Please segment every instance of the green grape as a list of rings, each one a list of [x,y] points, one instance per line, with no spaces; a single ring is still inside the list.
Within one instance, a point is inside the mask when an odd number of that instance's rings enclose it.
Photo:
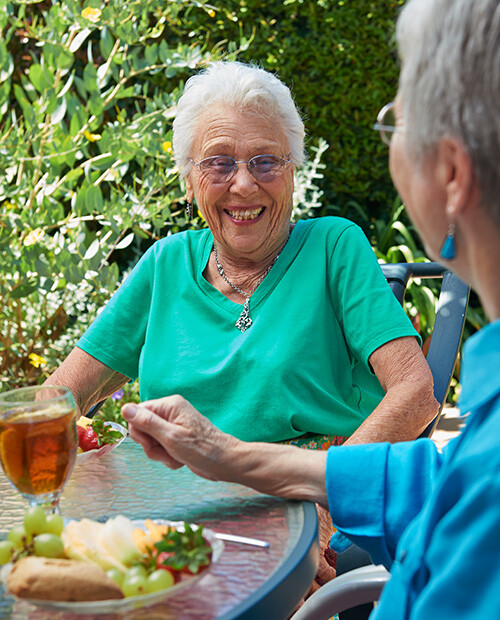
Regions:
[[[13,542],[8,540],[0,541],[0,565],[6,564],[10,561],[11,557],[11,551],[15,548]]]
[[[122,584],[124,579],[124,575],[120,570],[113,568],[106,571],[106,575],[111,579],[114,581],[121,587]]]
[[[33,535],[40,534],[45,532],[46,522],[46,517],[44,509],[40,506],[32,506],[25,511],[24,518],[24,525],[27,535]]]
[[[64,528],[64,522],[62,517],[58,514],[49,514],[46,518],[45,532],[55,534],[57,537],[61,534]]]
[[[123,593],[125,597],[135,596],[147,593],[146,587],[147,583],[147,579],[139,575],[134,575],[128,579],[126,574],[121,587]]]
[[[50,533],[43,533],[34,537],[34,549],[35,555],[50,558],[55,558],[61,556],[64,551],[64,545],[60,537]]]
[[[15,548],[20,549],[24,547],[24,545],[32,538],[27,536],[24,526],[19,525],[12,527],[8,534],[7,539],[12,542]]]
[[[127,570],[124,577],[126,580],[130,579],[133,577],[139,576],[145,578],[147,577],[147,571],[145,567],[141,565],[137,564],[127,569]]]
[[[168,570],[159,569],[153,572],[148,576],[147,581],[146,588],[147,586],[147,592],[151,593],[154,592],[170,588],[174,585],[175,581],[172,573]]]

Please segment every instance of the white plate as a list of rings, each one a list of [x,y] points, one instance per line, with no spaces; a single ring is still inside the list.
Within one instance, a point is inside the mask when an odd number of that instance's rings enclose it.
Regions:
[[[93,459],[103,456],[113,450],[120,445],[127,435],[128,431],[125,427],[117,423],[109,421],[105,421],[105,426],[111,426],[114,430],[118,431],[122,434],[122,438],[118,441],[112,444],[105,445],[98,449],[88,450],[90,451],[78,453],[76,459],[76,464],[81,464]]]
[[[93,614],[97,615],[126,612],[160,603],[195,584],[208,573],[211,568],[219,559],[223,551],[224,546],[223,542],[216,538],[215,532],[209,529],[204,528],[203,532],[204,536],[212,548],[212,556],[210,566],[198,574],[190,577],[165,590],[149,594],[119,599],[83,602],[70,602],[24,599],[19,599],[40,607],[79,614]],[[172,526],[181,531],[184,527],[184,523],[165,520],[154,520],[155,524]],[[140,520],[131,521],[137,527],[143,528],[146,532],[145,522]],[[2,578],[4,583],[9,570],[2,570]],[[7,569],[8,564],[2,568]],[[191,526],[196,529],[196,525]]]

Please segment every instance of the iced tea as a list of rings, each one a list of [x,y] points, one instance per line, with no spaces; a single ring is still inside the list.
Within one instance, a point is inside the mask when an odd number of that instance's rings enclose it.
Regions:
[[[39,412],[15,410],[11,415],[7,411],[0,419],[0,460],[7,477],[20,492],[26,495],[40,495],[54,492],[62,488],[74,465],[77,448],[77,439],[73,408],[60,404]]]

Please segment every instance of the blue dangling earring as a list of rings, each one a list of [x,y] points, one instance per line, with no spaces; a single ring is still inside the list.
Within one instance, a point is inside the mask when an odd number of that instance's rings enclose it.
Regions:
[[[447,236],[442,246],[440,253],[440,257],[446,260],[451,260],[455,259],[456,255],[455,240],[455,224],[451,223],[448,230]]]

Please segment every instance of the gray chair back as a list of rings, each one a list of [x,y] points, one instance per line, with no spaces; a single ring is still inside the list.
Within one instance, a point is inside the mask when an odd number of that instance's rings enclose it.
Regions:
[[[441,286],[433,331],[426,358],[432,373],[434,381],[434,394],[436,399],[440,404],[438,414],[421,435],[426,438],[431,435],[437,424],[447,397],[454,371],[462,338],[469,298],[470,288],[454,274],[438,263],[434,262],[426,263],[394,263],[381,265],[382,270],[394,294],[402,305],[407,286],[411,278],[442,278]]]

